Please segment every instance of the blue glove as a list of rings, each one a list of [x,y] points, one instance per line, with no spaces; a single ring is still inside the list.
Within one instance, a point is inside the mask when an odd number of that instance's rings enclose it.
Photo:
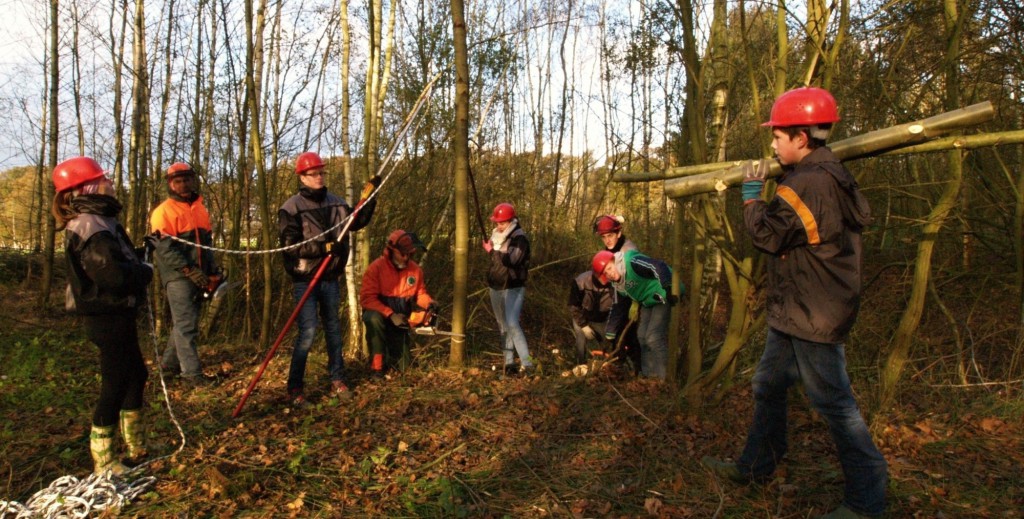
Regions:
[[[769,159],[761,159],[755,163],[752,161],[745,161],[743,164],[744,177],[742,187],[742,198],[744,203],[753,200],[760,199],[765,180],[770,169]]]

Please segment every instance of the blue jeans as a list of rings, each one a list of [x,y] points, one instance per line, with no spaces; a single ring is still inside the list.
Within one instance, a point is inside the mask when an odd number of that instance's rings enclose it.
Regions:
[[[525,286],[503,290],[489,289],[491,304],[498,323],[505,366],[514,363],[514,353],[518,354],[523,367],[529,367],[533,365],[529,352],[524,332],[520,326],[519,321],[525,294]]]
[[[193,282],[186,278],[182,278],[169,281],[164,285],[166,296],[170,308],[172,320],[172,327],[168,339],[168,344],[163,353],[162,364],[165,368],[179,367],[183,377],[202,377],[202,372],[197,350],[196,341],[199,331],[200,303],[195,300],[199,289]]]
[[[861,514],[880,515],[884,512],[887,481],[887,463],[874,444],[854,398],[847,373],[843,343],[831,344],[805,341],[770,328],[764,353],[759,362],[753,380],[755,403],[754,418],[749,430],[746,446],[737,463],[740,472],[761,480],[772,473],[787,450],[787,390],[795,381],[800,380],[814,409],[826,420],[842,466],[845,482],[843,505]]]
[[[666,373],[668,352],[667,337],[667,332],[670,316],[670,306],[663,304],[658,304],[651,307],[641,307],[637,333],[637,337],[641,350],[641,374],[646,377],[665,379]]]
[[[294,346],[287,383],[289,392],[303,390],[307,358],[316,334],[318,313],[323,326],[328,357],[327,370],[332,381],[344,381],[344,360],[342,354],[342,339],[339,312],[341,297],[340,282],[335,280],[318,282],[302,307],[297,317],[298,332]],[[309,286],[309,282],[294,282],[293,287],[294,300],[298,302]]]

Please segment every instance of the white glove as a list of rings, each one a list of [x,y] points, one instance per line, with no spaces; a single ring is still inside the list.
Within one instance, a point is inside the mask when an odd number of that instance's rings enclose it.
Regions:
[[[582,326],[581,330],[585,337],[589,340],[596,340],[597,335],[595,331],[588,325],[587,325],[583,327]]]

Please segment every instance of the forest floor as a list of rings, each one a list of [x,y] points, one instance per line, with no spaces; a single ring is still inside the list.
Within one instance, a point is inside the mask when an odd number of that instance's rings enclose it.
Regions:
[[[438,341],[419,345],[415,367],[380,381],[369,380],[357,361],[348,362],[355,397],[344,402],[327,395],[322,341],[314,348],[305,378],[313,407],[293,410],[283,399],[291,339],[286,340],[237,420],[230,416],[264,355],[251,346],[209,341],[200,347],[208,375],[218,375],[215,385],[192,390],[173,380],[167,383],[169,402],[186,441],[184,447],[167,408],[155,364],[150,366],[146,413],[151,457],[165,457],[145,469],[157,481],[120,514],[141,517],[752,517],[808,518],[830,510],[841,501],[843,480],[825,424],[808,410],[803,394],[794,390],[790,415],[790,452],[771,483],[745,486],[717,479],[698,463],[702,455],[733,457],[740,453],[752,407],[748,369],[718,402],[689,408],[668,385],[624,375],[621,369],[588,377],[562,376],[572,366],[561,360],[560,344],[530,337],[542,367],[538,377],[501,378],[498,351],[471,352],[466,369],[446,368],[447,350]],[[890,466],[888,517],[1024,517],[1024,395],[1020,383],[956,388],[910,382],[892,408],[867,413],[873,433]],[[18,282],[0,286],[0,500],[24,501],[62,475],[86,476],[92,470],[88,450],[89,423],[99,384],[96,348],[85,340],[78,321],[57,311],[45,316],[31,309],[35,294]],[[850,369],[862,408],[875,408],[876,369]],[[147,359],[155,356],[147,332],[142,341]]]

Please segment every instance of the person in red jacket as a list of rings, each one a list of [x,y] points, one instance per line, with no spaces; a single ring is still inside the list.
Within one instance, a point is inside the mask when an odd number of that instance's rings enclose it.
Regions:
[[[199,191],[197,174],[189,164],[177,161],[169,167],[166,174],[168,198],[153,211],[150,217],[151,228],[156,239],[154,253],[173,322],[161,363],[162,372],[173,374],[180,373],[182,380],[193,386],[208,384],[212,379],[204,376],[197,350],[197,340],[199,329],[201,294],[210,284],[210,276],[219,272],[211,250],[198,248],[189,243],[212,246],[212,230],[209,214]],[[176,237],[183,241],[169,238]]]
[[[412,258],[417,251],[424,249],[423,242],[413,233],[398,229],[390,234],[382,255],[370,264],[363,277],[360,293],[360,303],[363,309],[362,318],[366,326],[367,338],[371,352],[371,375],[378,378],[383,376],[386,367],[404,369],[409,364],[409,327],[427,324],[410,317],[419,314],[430,315],[436,311],[436,305],[427,291],[421,268]]]

